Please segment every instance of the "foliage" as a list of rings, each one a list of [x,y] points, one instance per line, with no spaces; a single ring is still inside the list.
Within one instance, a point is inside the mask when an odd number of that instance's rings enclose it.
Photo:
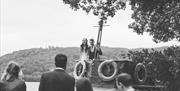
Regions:
[[[166,84],[168,87],[170,91],[178,91],[178,87],[180,87],[176,85],[179,84],[180,78],[180,47],[173,46],[161,51],[157,51],[153,49],[149,50],[148,49],[144,49],[141,51],[132,51],[128,52],[131,54],[129,56],[131,57],[133,61],[137,63],[141,62],[144,63],[151,72],[151,74],[153,73],[156,77],[156,79],[161,81],[161,83]],[[148,66],[151,65],[150,67]]]
[[[173,39],[176,39],[180,41],[180,0],[132,0],[131,4],[133,12],[132,17],[134,20],[134,22],[133,23],[129,25],[129,27],[134,29],[134,33],[135,32],[139,34],[143,34],[144,32],[148,32],[149,34],[153,36],[153,40],[157,43],[162,41],[165,42],[169,41]]]
[[[166,42],[171,40],[176,39],[180,41],[180,0],[64,0],[62,1],[66,4],[69,4],[71,8],[75,10],[82,9],[82,10],[87,12],[88,14],[91,10],[95,16],[99,16],[102,18],[106,18],[103,20],[106,20],[109,16],[113,17],[119,9],[120,10],[125,9],[126,7],[126,3],[128,3],[131,5],[133,13],[132,15],[132,19],[134,19],[134,23],[133,21],[130,25],[129,23],[129,28],[131,28],[138,34],[142,34],[145,32],[149,33],[152,37],[153,35],[153,41],[157,43],[162,42]]]
[[[75,10],[82,9],[82,10],[87,12],[85,13],[88,13],[92,11],[95,16],[100,16],[101,20],[103,17],[103,20],[106,20],[109,16],[112,17],[116,14],[117,11],[121,9],[125,9],[126,5],[126,0],[64,0],[62,1],[66,4],[69,4],[72,9]]]

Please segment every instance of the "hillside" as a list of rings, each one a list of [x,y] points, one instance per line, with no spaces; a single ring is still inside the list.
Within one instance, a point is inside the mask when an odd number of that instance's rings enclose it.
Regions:
[[[16,51],[14,52],[0,57],[0,77],[5,67],[9,61],[14,61],[18,62],[21,66],[24,74],[25,76],[25,80],[28,81],[38,81],[42,73],[50,70],[54,68],[54,58],[56,54],[61,53],[66,54],[68,58],[68,61],[67,72],[70,73],[73,71],[75,63],[77,63],[74,61],[79,59],[80,52],[78,47],[51,47],[47,48],[34,48],[22,50]],[[121,59],[123,55],[128,53],[129,49],[125,48],[118,48],[106,47],[102,47],[103,54],[101,57],[101,59]],[[162,50],[168,47],[158,47],[160,48],[155,48],[155,50]],[[135,49],[130,49],[133,51],[138,51],[142,50],[142,48],[139,48]]]
[[[79,58],[80,52],[78,47],[50,47],[48,48],[35,48],[23,50],[21,50],[5,55],[0,57],[0,71],[1,75],[5,67],[9,61],[14,61],[18,62],[21,66],[24,74],[27,81],[35,81],[39,80],[39,76],[40,77],[42,73],[54,68],[54,58],[56,54],[61,53],[66,54],[68,57],[68,61],[67,72],[70,73],[73,71],[74,63],[75,65],[75,60],[78,60]],[[103,54],[104,55],[100,57],[103,59],[117,59],[121,58],[122,55],[127,53],[128,51],[128,49],[124,48],[118,48],[102,47]]]

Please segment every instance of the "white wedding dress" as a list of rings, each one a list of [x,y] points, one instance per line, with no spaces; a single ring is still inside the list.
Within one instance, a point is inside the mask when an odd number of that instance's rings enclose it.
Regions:
[[[82,52],[81,53],[81,60],[88,60],[89,58],[88,57],[88,53],[84,51]]]

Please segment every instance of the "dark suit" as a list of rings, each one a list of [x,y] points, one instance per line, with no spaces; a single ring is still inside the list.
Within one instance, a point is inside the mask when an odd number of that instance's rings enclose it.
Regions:
[[[88,50],[89,58],[90,60],[91,58],[91,60],[95,58],[95,57],[99,59],[100,57],[98,56],[103,54],[102,53],[101,48],[99,48],[95,46],[94,47],[93,49],[90,45],[88,49],[90,50]],[[95,56],[95,50],[97,52]],[[99,55],[97,55],[98,52]],[[98,49],[100,50],[97,50]]]
[[[53,71],[52,71],[42,74],[39,87],[39,91],[74,91],[75,79],[66,73],[64,70],[57,69]]]

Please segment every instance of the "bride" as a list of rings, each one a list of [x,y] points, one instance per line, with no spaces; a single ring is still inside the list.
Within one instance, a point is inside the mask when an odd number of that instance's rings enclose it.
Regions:
[[[81,59],[82,60],[88,60],[89,56],[88,58],[88,42],[87,38],[83,38],[82,43],[80,47]]]

